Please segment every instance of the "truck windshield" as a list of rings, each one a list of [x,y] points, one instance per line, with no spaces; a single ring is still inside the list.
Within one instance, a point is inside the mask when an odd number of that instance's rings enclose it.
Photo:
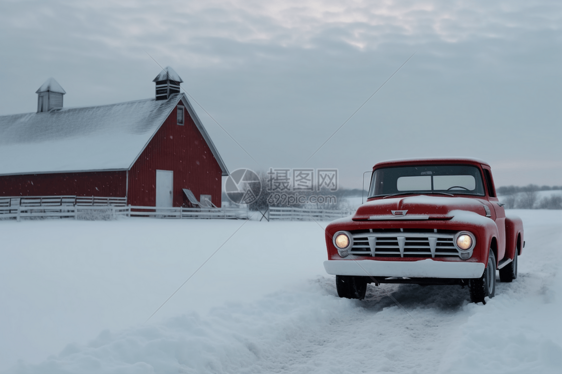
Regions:
[[[379,197],[397,194],[439,193],[458,194],[464,194],[484,196],[484,191],[481,173],[479,168],[469,165],[422,165],[418,166],[410,166],[392,167],[376,169],[372,175],[371,185],[369,192],[369,197]]]

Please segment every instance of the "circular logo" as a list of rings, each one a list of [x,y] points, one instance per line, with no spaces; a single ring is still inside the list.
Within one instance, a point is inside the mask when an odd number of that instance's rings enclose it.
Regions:
[[[251,204],[257,200],[261,193],[261,181],[258,175],[253,170],[243,168],[233,171],[227,178],[225,184],[225,192],[227,196],[233,203],[240,204]]]

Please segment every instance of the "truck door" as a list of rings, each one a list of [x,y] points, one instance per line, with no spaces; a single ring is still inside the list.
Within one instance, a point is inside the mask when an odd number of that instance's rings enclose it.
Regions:
[[[498,230],[498,258],[497,260],[498,262],[504,258],[505,254],[506,236],[505,221],[506,217],[505,214],[505,210],[497,197],[493,180],[491,170],[488,166],[482,165],[486,187],[488,192],[489,200],[491,203],[495,212],[495,220]]]

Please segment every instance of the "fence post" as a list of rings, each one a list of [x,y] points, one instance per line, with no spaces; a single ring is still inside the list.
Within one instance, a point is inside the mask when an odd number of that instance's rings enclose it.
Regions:
[[[76,206],[73,207],[74,211],[74,219],[77,220],[78,220],[78,213],[77,209],[78,210]]]
[[[20,209],[22,208],[18,207],[17,210],[17,221],[19,222],[21,218],[20,215]]]

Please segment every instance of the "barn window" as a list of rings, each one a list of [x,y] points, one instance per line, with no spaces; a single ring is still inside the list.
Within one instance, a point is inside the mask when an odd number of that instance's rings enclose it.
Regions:
[[[177,109],[177,124],[180,125],[184,126],[184,107],[182,106],[178,106]]]

